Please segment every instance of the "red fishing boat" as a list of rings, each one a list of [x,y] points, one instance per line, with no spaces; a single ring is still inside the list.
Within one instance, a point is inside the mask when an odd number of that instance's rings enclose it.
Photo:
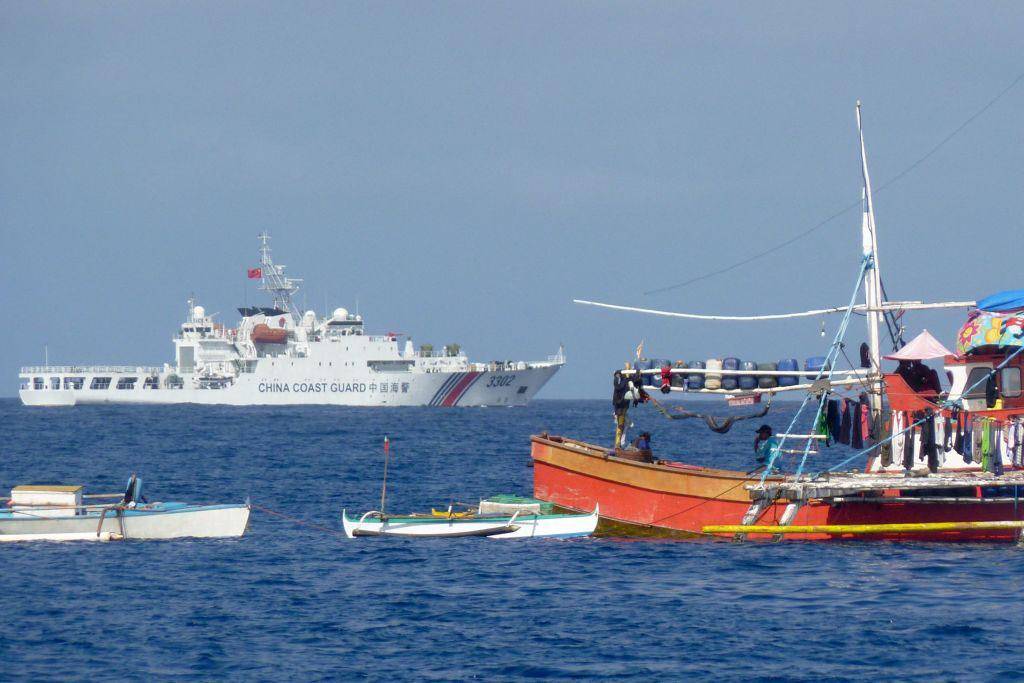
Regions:
[[[738,363],[658,363],[656,367],[627,363],[616,380],[627,387],[617,404],[617,429],[613,448],[548,434],[532,436],[535,497],[573,510],[590,511],[599,505],[603,522],[627,533],[723,538],[880,539],[1020,541],[1024,522],[1024,400],[1021,377],[1024,366],[1024,290],[1003,292],[980,300],[933,303],[887,300],[882,289],[870,181],[858,104],[864,200],[862,231],[863,257],[850,303],[843,307],[768,316],[716,316],[661,311],[577,300],[588,305],[688,319],[757,320],[842,314],[842,321],[827,355],[801,372],[795,363],[737,368]],[[732,471],[655,458],[647,449],[626,447],[626,410],[650,399],[644,384],[668,392],[755,396],[795,390],[807,396],[786,432],[765,439],[760,449],[765,465],[754,472]],[[926,331],[907,344],[895,319],[906,311],[953,307],[971,309],[957,337],[956,352],[949,351]],[[824,471],[808,472],[808,458],[822,442],[841,441],[850,422],[855,434],[851,456]],[[864,314],[869,327],[861,367],[837,368],[851,315]],[[942,358],[950,385],[945,388],[923,362]],[[816,407],[810,433],[794,433],[806,406]],[[882,325],[890,331],[894,352],[883,357],[880,340]],[[783,473],[778,466],[784,453],[797,456],[795,470]],[[862,401],[839,400],[848,387],[864,392]],[[651,399],[669,417],[704,417],[693,413],[674,414]],[[707,419],[713,431],[727,431],[730,425]],[[895,369],[883,370],[883,358],[899,363]]]

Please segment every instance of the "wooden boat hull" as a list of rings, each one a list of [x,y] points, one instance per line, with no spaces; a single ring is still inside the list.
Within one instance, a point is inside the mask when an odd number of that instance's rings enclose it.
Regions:
[[[607,520],[626,534],[709,537],[701,532],[705,525],[739,525],[753,502],[745,485],[758,481],[760,475],[674,463],[664,464],[636,462],[609,455],[607,449],[562,437],[542,435],[532,437],[534,497],[572,510],[589,510],[600,504],[602,528]],[[870,503],[854,502],[828,504],[812,500],[800,508],[791,524],[802,526],[1016,520],[1024,519],[1024,490],[1019,506],[1012,502],[987,502],[939,503],[917,502]],[[786,535],[786,539],[829,540],[853,538],[878,540],[1013,541],[1020,535],[1016,530],[996,528],[914,533],[844,534],[811,533]],[[771,503],[756,522],[766,527],[780,524],[788,501]],[[771,534],[749,534],[749,539],[772,538]],[[900,478],[893,476],[893,488],[898,489]]]

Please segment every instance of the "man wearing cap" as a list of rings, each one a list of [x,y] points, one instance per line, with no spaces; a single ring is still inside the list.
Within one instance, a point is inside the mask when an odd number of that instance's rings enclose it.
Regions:
[[[759,466],[764,466],[774,450],[778,448],[778,440],[774,437],[772,427],[764,423],[758,428],[753,446],[754,451],[756,455],[756,460]]]

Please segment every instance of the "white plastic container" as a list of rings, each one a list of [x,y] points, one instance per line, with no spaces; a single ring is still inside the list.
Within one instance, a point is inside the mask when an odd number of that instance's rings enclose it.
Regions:
[[[705,366],[708,371],[705,377],[705,388],[714,390],[721,389],[722,379],[722,374],[711,372],[716,370],[721,371],[723,363],[721,359],[708,359]]]

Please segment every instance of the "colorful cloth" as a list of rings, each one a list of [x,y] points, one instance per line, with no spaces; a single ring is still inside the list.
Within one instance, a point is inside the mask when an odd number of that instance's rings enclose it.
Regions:
[[[974,310],[959,331],[957,338],[957,351],[960,356],[979,349],[995,347],[1000,348],[1024,346],[1024,316],[1021,312],[1011,313],[997,313]]]

